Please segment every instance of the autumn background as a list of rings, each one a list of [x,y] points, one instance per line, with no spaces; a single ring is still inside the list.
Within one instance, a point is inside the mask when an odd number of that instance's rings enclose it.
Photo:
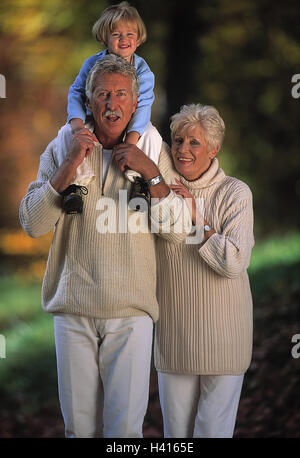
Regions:
[[[292,337],[300,332],[300,230],[299,226],[300,180],[300,131],[299,127],[300,99],[292,96],[292,76],[300,73],[300,5],[298,0],[279,2],[268,0],[188,0],[183,2],[154,0],[132,0],[131,4],[138,9],[147,26],[148,40],[137,52],[148,62],[156,77],[152,122],[169,142],[169,119],[183,104],[199,102],[216,106],[224,119],[227,129],[225,143],[219,157],[221,165],[229,175],[234,175],[249,184],[254,196],[256,242],[249,271],[254,301],[254,343],[253,360],[245,379],[235,431],[235,437],[300,437],[300,403],[299,390],[300,360],[292,356]],[[41,310],[40,291],[51,234],[35,240],[25,235],[19,225],[18,208],[29,182],[35,179],[41,153],[66,120],[67,92],[84,60],[101,49],[91,36],[91,28],[105,7],[114,2],[99,0],[2,0],[0,4],[0,72],[6,79],[6,94],[0,101],[0,338],[0,437],[64,437],[63,424],[58,403],[55,352],[51,317]],[[162,437],[162,424],[157,391],[156,376],[153,368],[149,408],[145,421],[145,437]]]

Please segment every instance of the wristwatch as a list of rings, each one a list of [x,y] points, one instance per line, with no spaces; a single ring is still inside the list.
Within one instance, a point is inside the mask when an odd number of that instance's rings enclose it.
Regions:
[[[205,232],[209,232],[212,228],[208,225],[204,225],[204,227],[203,227]]]
[[[154,177],[153,178],[149,180],[145,180],[147,185],[148,185],[148,187],[156,185],[160,183],[163,179],[162,175],[160,173],[158,176]]]

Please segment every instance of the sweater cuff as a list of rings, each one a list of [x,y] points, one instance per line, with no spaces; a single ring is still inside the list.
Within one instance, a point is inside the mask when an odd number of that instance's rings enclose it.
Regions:
[[[53,187],[50,182],[50,179],[48,182],[49,192],[53,194],[53,195],[57,197],[61,197],[61,194],[56,191]]]
[[[229,278],[235,278],[241,273],[240,268],[240,258],[235,253],[239,251],[238,247],[229,238],[217,233],[215,233],[210,237],[198,251],[204,262],[205,262],[217,273],[222,276]]]
[[[217,233],[213,233],[207,240],[198,250],[198,251],[201,256],[206,262],[210,263],[210,259],[211,260],[215,259],[214,252],[216,251],[215,248],[216,243],[218,243],[217,240],[219,236],[219,234]]]

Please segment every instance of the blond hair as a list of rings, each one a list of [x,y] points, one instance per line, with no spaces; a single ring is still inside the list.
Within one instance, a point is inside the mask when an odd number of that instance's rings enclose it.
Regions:
[[[138,40],[138,45],[142,44],[146,41],[147,35],[146,29],[145,25],[140,16],[138,12],[134,7],[130,6],[128,2],[124,1],[119,4],[110,6],[104,10],[102,14],[98,20],[94,23],[92,30],[93,35],[97,41],[104,44],[107,46],[109,36],[114,30],[116,23],[121,21],[135,24],[137,28]]]
[[[172,141],[179,132],[198,125],[203,129],[205,139],[209,150],[211,150],[217,147],[221,148],[225,133],[225,124],[218,111],[213,106],[197,104],[191,104],[182,106],[179,113],[174,114],[171,118],[171,123],[170,125]]]

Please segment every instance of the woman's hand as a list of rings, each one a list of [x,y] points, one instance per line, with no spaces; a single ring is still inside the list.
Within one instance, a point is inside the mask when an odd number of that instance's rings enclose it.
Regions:
[[[177,184],[168,186],[177,194],[180,195],[186,199],[187,199],[187,204],[189,208],[192,215],[192,220],[194,225],[202,226],[210,224],[204,219],[202,213],[201,215],[197,207],[195,199],[193,195],[189,191],[181,182],[176,179]],[[215,231],[212,227],[209,231],[205,232],[202,243],[205,243],[209,238],[209,237],[215,233]]]
[[[177,184],[171,185],[169,185],[170,189],[172,189],[176,194],[180,195],[186,199],[187,199],[187,204],[192,216],[192,220],[194,225],[196,224],[196,202],[194,197],[189,191],[179,180],[175,179],[176,183]]]

